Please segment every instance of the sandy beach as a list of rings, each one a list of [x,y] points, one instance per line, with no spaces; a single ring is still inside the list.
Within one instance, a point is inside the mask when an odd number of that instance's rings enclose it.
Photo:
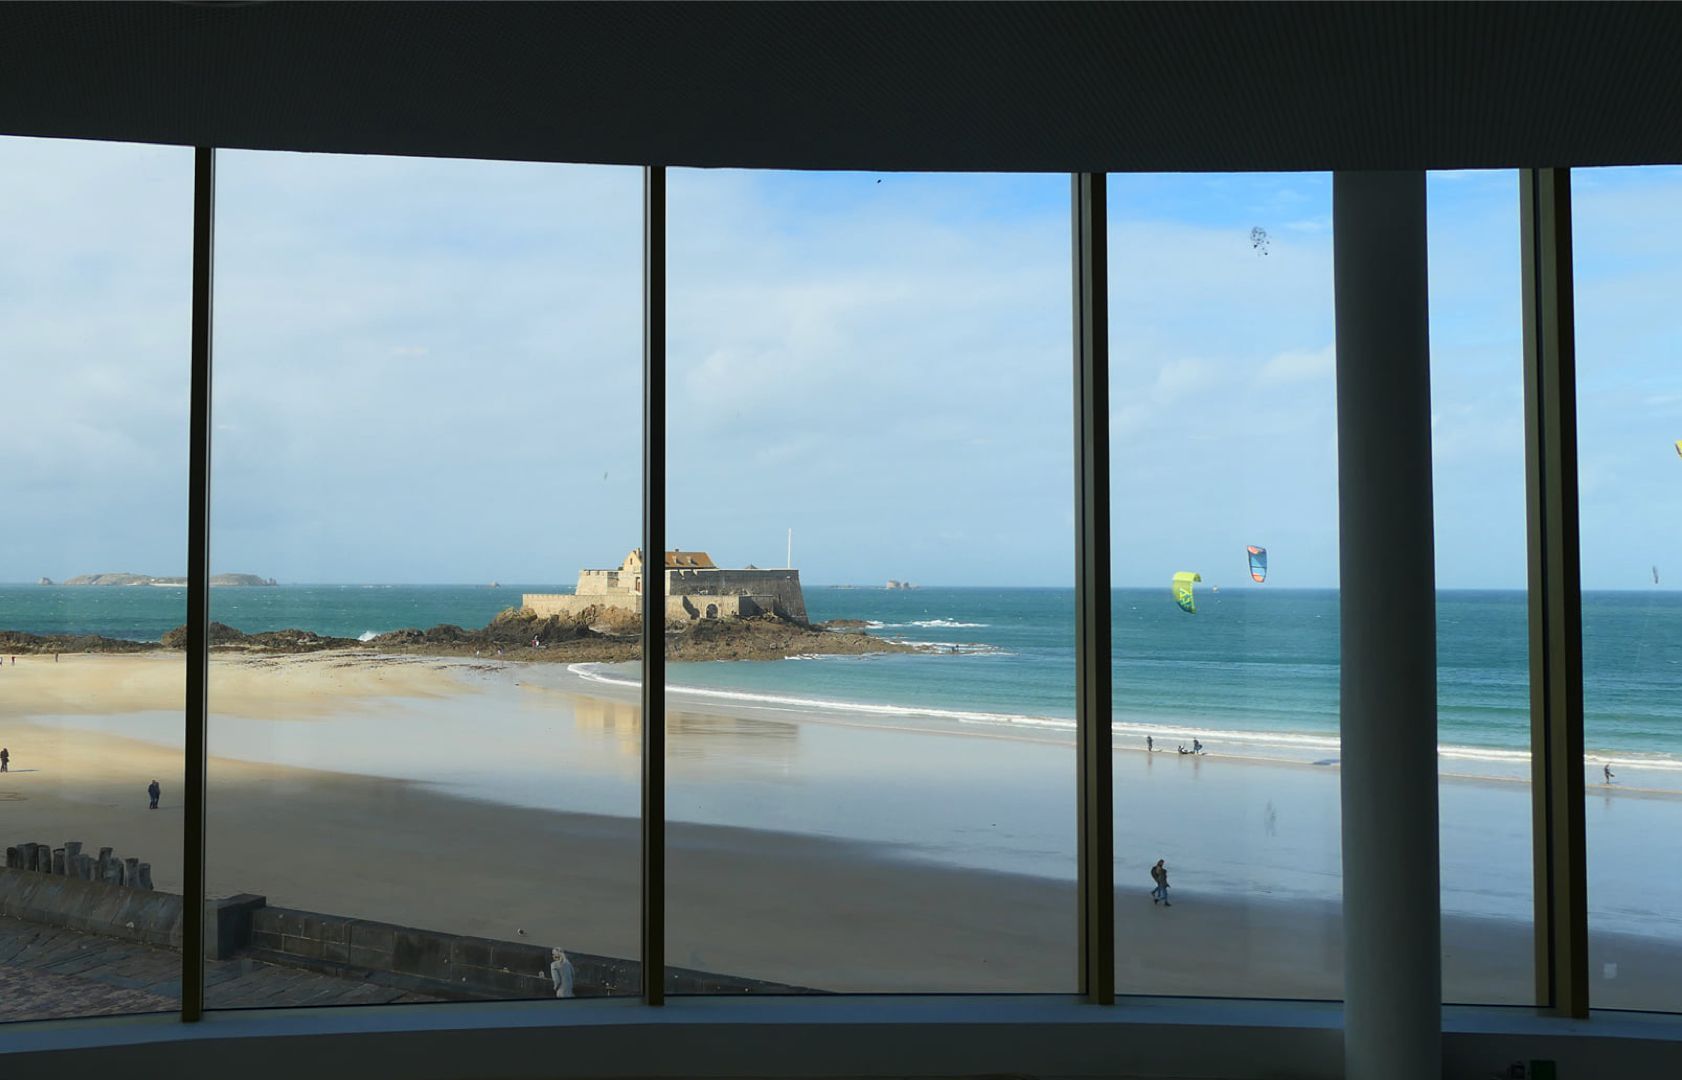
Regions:
[[[209,864],[212,893],[261,892],[271,903],[498,938],[551,942],[587,952],[634,957],[638,927],[635,708],[557,671],[405,658],[392,662],[336,656],[214,662]],[[844,991],[1071,991],[1076,983],[1073,875],[1004,870],[1035,855],[1062,867],[1061,825],[1037,817],[1073,813],[1068,748],[1053,742],[780,717],[714,702],[673,704],[668,956],[683,966]],[[1242,821],[1247,851],[1276,843],[1288,869],[1336,854],[1335,771],[1210,759],[1193,763],[1118,751],[1118,986],[1127,993],[1337,998],[1341,982],[1341,929],[1335,900],[1295,894],[1256,866],[1220,882],[1198,864],[1193,842]],[[180,655],[150,655],[21,659],[0,681],[0,743],[11,748],[14,771],[0,778],[0,835],[6,843],[76,839],[150,861],[160,889],[180,888]],[[1525,1003],[1531,990],[1531,940],[1523,920],[1445,914],[1445,996],[1454,1001]],[[1672,940],[1605,932],[1592,936],[1597,1005],[1682,1008],[1682,947]],[[1445,877],[1477,873],[1479,840],[1452,836],[1474,824],[1445,803]],[[1152,906],[1138,850],[1170,852],[1174,908]],[[1522,785],[1457,783],[1508,817]],[[147,811],[143,787],[156,776],[165,788],[159,811]],[[1265,833],[1252,818],[1262,796],[1277,816]],[[1622,803],[1672,810],[1668,800],[1629,799]]]

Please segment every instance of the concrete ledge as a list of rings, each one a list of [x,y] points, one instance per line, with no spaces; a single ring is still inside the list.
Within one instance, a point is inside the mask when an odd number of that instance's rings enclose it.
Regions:
[[[0,869],[0,915],[157,946],[180,948],[184,905],[180,895],[132,888],[75,878],[22,870]]]
[[[619,1077],[938,1077],[981,1076],[1210,1078],[1331,1080],[1342,1075],[1342,1009],[1338,1004],[1184,999],[1125,999],[1114,1007],[1090,1006],[1068,997],[825,996],[780,998],[673,998],[657,1009],[629,1000],[377,1006],[212,1013],[195,1025],[156,1016],[0,1026],[0,1071],[10,1080],[103,1074],[273,1078],[397,1075],[423,1080]],[[1682,1017],[1597,1012],[1589,1021],[1559,1020],[1524,1009],[1445,1008],[1444,1080],[1486,1080],[1514,1060],[1553,1059],[1561,1077],[1676,1076],[1682,1063]]]

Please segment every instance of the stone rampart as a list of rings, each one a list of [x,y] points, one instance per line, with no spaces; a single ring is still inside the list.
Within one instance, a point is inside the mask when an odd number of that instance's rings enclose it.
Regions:
[[[668,620],[679,621],[712,618],[750,617],[761,614],[775,614],[802,622],[808,618],[797,569],[758,570],[676,569],[667,571],[666,613]],[[634,614],[641,611],[641,596],[633,591],[609,591],[608,576],[616,580],[610,587],[617,590],[618,571],[582,571],[577,594],[524,594],[521,604],[541,617],[579,618],[592,608],[613,609]]]
[[[745,596],[770,599],[770,605],[760,605],[777,614],[803,622],[808,618],[797,569],[703,569],[699,570],[671,570],[667,572],[667,592],[669,596]]]
[[[627,573],[623,574],[617,570],[582,570],[579,575],[575,592],[581,596],[596,596],[623,592],[632,593],[636,591],[631,582],[640,575]]]
[[[576,619],[587,616],[592,610],[622,612],[628,615],[639,615],[641,608],[641,597],[634,594],[575,595],[569,594],[524,594],[521,605],[542,618],[557,616],[567,619]],[[668,597],[668,618],[680,619],[686,617],[679,611],[675,611]]]

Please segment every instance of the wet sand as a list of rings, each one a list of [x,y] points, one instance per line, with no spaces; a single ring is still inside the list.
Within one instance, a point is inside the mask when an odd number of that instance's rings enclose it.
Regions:
[[[588,952],[635,956],[638,924],[638,824],[628,817],[558,811],[451,795],[429,784],[216,757],[211,763],[209,869],[212,893],[264,893],[271,903],[485,936],[558,944]],[[675,822],[668,827],[668,952],[673,964],[842,991],[1072,991],[1076,986],[1073,881],[931,863],[896,847],[780,831]],[[60,682],[66,671],[0,685],[0,742],[12,747],[16,772],[0,777],[0,840],[107,845],[150,862],[160,889],[180,888],[180,750],[49,719],[82,710],[167,709],[171,665],[141,657],[101,657],[76,673],[80,689],[22,690]],[[1119,988],[1128,993],[1336,998],[1341,984],[1341,928],[1335,903],[1201,890],[1194,875],[1176,875],[1172,910],[1150,904],[1147,880],[1118,862],[1117,943]],[[397,697],[414,702],[470,693],[453,670],[416,663],[347,669],[288,660],[276,668],[238,667],[217,709],[270,719],[339,715]],[[1446,995],[1450,1000],[1521,1003],[1531,988],[1529,927],[1513,920],[1447,917],[1444,922]],[[1674,942],[1597,933],[1593,955],[1596,1004],[1682,1008],[1682,950]],[[622,762],[635,745],[635,733],[619,719],[592,732]],[[160,810],[146,810],[143,785],[155,775],[165,786]],[[757,765],[766,777],[787,771],[797,759],[772,755]],[[841,730],[842,740],[877,740],[886,732]],[[308,732],[319,743],[332,738],[329,720]],[[1273,772],[1262,765],[1233,765],[1256,777]],[[481,720],[474,703],[460,721],[469,728]]]

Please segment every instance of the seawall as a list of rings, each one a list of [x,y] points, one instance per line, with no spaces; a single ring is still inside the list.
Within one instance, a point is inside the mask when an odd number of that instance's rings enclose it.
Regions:
[[[207,958],[221,960],[238,956],[461,1000],[553,997],[555,990],[548,974],[550,945],[508,942],[294,909],[270,907],[263,896],[244,894],[206,901]],[[34,870],[0,869],[0,916],[169,949],[181,949],[185,900],[179,894],[139,889]],[[637,994],[641,977],[640,961],[570,951],[576,997]],[[805,994],[821,992],[802,987],[679,968],[665,970],[666,990],[674,994]]]

